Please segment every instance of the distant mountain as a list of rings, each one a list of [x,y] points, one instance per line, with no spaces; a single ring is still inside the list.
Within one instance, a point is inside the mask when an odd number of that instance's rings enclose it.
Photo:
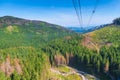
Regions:
[[[76,32],[84,34],[85,33],[91,32],[105,27],[110,24],[106,24],[104,25],[97,26],[85,27],[80,28],[82,27],[68,27],[68,29],[69,29]]]
[[[0,17],[0,27],[4,26],[5,25],[14,25],[23,26],[27,26],[31,24],[34,26],[39,26],[40,27],[44,26],[45,27],[49,27],[63,30],[68,31],[70,31],[65,28],[61,26],[53,24],[48,23],[43,21],[33,20],[29,20],[21,18],[19,18],[11,16],[2,16],[4,17]]]
[[[6,44],[6,46],[5,46],[1,44],[0,43],[0,48],[7,47],[11,47],[10,44],[15,43],[15,40],[17,44],[14,44],[14,46],[22,46],[28,44],[26,45],[30,44],[28,45],[34,45],[36,46],[36,42],[38,42],[39,41],[41,45],[37,45],[38,46],[43,46],[43,44],[47,43],[52,40],[54,39],[63,37],[74,33],[74,32],[71,31],[63,27],[58,25],[52,24],[46,22],[33,20],[29,20],[15,17],[11,16],[3,16],[5,17],[0,17],[0,36],[1,36],[0,40],[2,43],[2,40],[4,44],[4,42],[8,42]],[[17,42],[18,40],[19,39],[19,42]],[[22,38],[19,38],[20,36]]]

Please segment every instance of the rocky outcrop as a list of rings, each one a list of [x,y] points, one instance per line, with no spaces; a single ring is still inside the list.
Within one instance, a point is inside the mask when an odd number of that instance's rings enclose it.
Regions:
[[[13,65],[12,63],[12,59],[8,56],[5,61],[6,62],[4,62],[0,65],[0,69],[4,74],[5,72],[5,75],[9,77],[9,76],[13,74],[15,70],[18,74],[22,74],[22,67],[21,67],[19,59],[14,59],[13,61]]]

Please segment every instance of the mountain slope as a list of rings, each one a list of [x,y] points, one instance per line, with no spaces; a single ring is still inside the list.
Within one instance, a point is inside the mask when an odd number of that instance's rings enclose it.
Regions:
[[[108,46],[112,45],[118,47],[116,46],[120,46],[119,42],[120,44],[120,39],[119,41],[120,37],[120,27],[119,26],[111,25],[112,26],[108,26],[99,30],[98,30],[88,33],[90,37],[92,37],[96,43],[100,44],[101,45],[110,45]]]
[[[84,46],[90,49],[95,50],[96,50],[98,54],[99,54],[103,57],[107,59],[105,60],[109,60],[106,62],[108,67],[106,68],[107,72],[106,72],[111,78],[112,79],[120,80],[118,79],[120,76],[119,77],[120,71],[120,26],[118,25],[110,25],[108,26],[107,26],[98,30],[88,33],[83,36],[85,36],[83,40],[85,42],[82,42],[86,44],[84,45],[83,43],[83,47]],[[84,40],[87,39],[87,41]],[[114,75],[114,79],[113,77]]]
[[[84,34],[81,36],[73,36],[66,39],[67,38],[59,39],[55,40],[48,44],[43,50],[47,53],[48,53],[50,58],[50,62],[53,66],[56,65],[58,66],[62,64],[67,65],[69,65],[79,69],[82,71],[88,72],[88,73],[96,75],[101,80],[110,80],[114,79],[117,80],[119,76],[120,72],[120,32],[120,28],[119,26],[111,25],[112,26],[107,26],[98,30],[88,33]]]
[[[19,46],[27,46],[25,45],[34,46],[42,46],[46,43],[47,43],[52,40],[56,38],[60,38],[74,33],[69,30],[68,30],[63,27],[57,25],[51,24],[45,22],[32,20],[27,20],[19,18],[8,16],[4,16],[6,17],[1,17],[0,20],[0,37],[1,35],[0,42],[1,40],[0,48],[10,47]]]
[[[64,37],[67,36],[73,35],[74,33],[68,30],[63,27],[56,25],[40,21],[28,20],[14,17],[10,16],[3,16],[5,17],[0,17],[0,76],[1,74],[0,80],[39,80],[45,80],[49,79],[49,70],[50,66],[49,59],[45,52],[44,52],[40,49],[49,43],[49,42],[55,39],[59,39]]]
[[[62,67],[63,68],[59,67],[62,65],[66,65],[71,66],[80,70],[94,75],[102,80],[109,80],[113,79],[117,80],[119,76],[120,72],[120,45],[119,41],[120,37],[119,26],[112,25],[86,34],[80,35],[82,34],[77,34],[64,28],[57,25],[51,24],[45,22],[29,20],[22,19],[9,16],[5,16],[0,18],[0,76],[1,74],[0,80],[53,80],[58,79],[67,80],[76,80],[76,79],[80,80],[82,76],[75,75],[71,75],[67,76],[63,75],[67,70],[69,74],[69,72],[68,68]],[[52,75],[50,69],[55,69],[60,70],[60,74],[56,75],[53,70]],[[89,80],[91,80],[90,76],[86,75],[84,76]],[[87,41],[86,45],[90,45],[90,47],[85,46],[83,41]],[[96,49],[95,46],[99,46]],[[94,48],[89,48],[92,46]],[[84,74],[83,72],[80,74]]]

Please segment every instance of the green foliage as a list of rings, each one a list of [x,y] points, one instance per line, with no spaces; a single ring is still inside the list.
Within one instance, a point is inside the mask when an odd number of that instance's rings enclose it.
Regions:
[[[36,48],[30,47],[16,47],[14,48],[2,49],[0,52],[2,54],[3,60],[4,62],[4,57],[5,59],[8,54],[12,59],[16,58],[20,60],[20,63],[22,67],[22,74],[18,74],[18,72],[13,73],[10,77],[11,79],[12,80],[22,80],[20,79],[27,80],[37,80],[37,78],[39,79],[43,76],[40,76],[43,74],[41,73],[45,73],[42,71],[46,71],[47,73],[47,68],[45,68],[47,66],[49,68],[49,66],[46,65],[50,65],[49,64],[47,60],[46,62],[47,58],[46,55],[42,52],[39,50],[34,49]],[[46,75],[45,75],[42,77],[46,77]]]
[[[98,74],[102,77],[101,73],[104,74],[109,74],[109,73],[116,78],[120,75],[117,74],[120,72],[119,70],[120,60],[120,32],[118,27],[113,26],[111,27],[106,27],[100,30],[94,32],[94,36],[92,37],[96,40],[100,40],[97,42],[102,43],[108,43],[108,42],[112,44],[113,45],[107,46],[105,45],[101,47],[99,55],[96,51],[88,49],[84,47],[80,44],[82,39],[80,35],[77,35],[77,38],[75,35],[70,37],[68,40],[67,38],[61,39],[57,39],[53,41],[44,48],[42,49],[49,55],[51,63],[52,64],[54,65],[54,60],[55,62],[54,56],[57,54],[62,54],[65,58],[67,63],[67,58],[68,60],[68,64],[74,66],[79,67],[84,67],[85,70],[89,72]],[[72,54],[73,56],[70,55]],[[115,74],[117,75],[112,75]],[[117,47],[116,45],[117,43]],[[114,71],[115,70],[117,71]]]
[[[120,44],[119,45],[120,41],[119,38],[120,40],[119,35],[120,37],[120,28],[115,26],[108,26],[106,27],[101,29],[94,32],[92,33],[94,34],[93,39],[97,41],[98,43],[98,41],[105,44],[110,43],[112,43],[112,45],[117,46],[119,46]]]
[[[0,22],[3,22],[0,27],[0,63],[1,65],[5,61],[7,56],[10,56],[11,60],[11,64],[14,64],[14,59],[16,58],[20,60],[20,64],[22,67],[22,73],[20,74],[16,71],[9,76],[11,77],[6,77],[6,75],[2,72],[0,72],[0,79],[3,80],[7,79],[8,80],[47,80],[48,74],[47,75],[48,70],[50,67],[49,61],[51,61],[50,62],[52,66],[56,66],[55,63],[57,62],[61,62],[59,63],[64,64],[82,68],[85,70],[94,74],[99,74],[101,78],[103,76],[100,74],[111,74],[107,76],[110,77],[110,75],[114,76],[115,78],[119,77],[120,71],[120,28],[112,25],[104,28],[100,30],[95,31],[93,36],[92,37],[97,43],[104,44],[110,44],[109,46],[103,45],[100,50],[100,52],[98,55],[97,51],[91,50],[81,45],[82,37],[80,34],[77,34],[67,30],[57,25],[50,24],[43,22],[36,21],[32,21],[21,19],[11,17],[7,16],[8,17],[0,18]],[[76,76],[77,79],[76,75],[71,75],[67,78],[63,77],[63,80],[69,80]],[[66,61],[63,63],[64,59]],[[49,60],[47,58],[49,57]]]
[[[113,24],[116,25],[120,25],[120,18],[117,18],[113,20]]]
[[[7,79],[5,75],[5,74],[0,71],[0,80],[6,80]]]
[[[6,77],[9,80],[47,80],[48,74],[47,75],[48,70],[50,67],[49,61],[47,58],[46,54],[42,51],[41,52],[41,47],[43,47],[51,41],[55,39],[61,38],[65,36],[74,34],[64,28],[63,28],[59,26],[43,22],[39,21],[32,21],[16,18],[8,16],[7,16],[5,17],[0,18],[1,25],[0,26],[0,64],[1,64],[6,61],[7,56],[10,56],[11,60],[11,65],[15,65],[14,60],[15,58],[19,59],[21,67],[22,67],[22,73],[20,74],[19,75],[17,71],[14,71],[8,78],[2,71],[0,74],[1,75],[0,80],[5,80]]]

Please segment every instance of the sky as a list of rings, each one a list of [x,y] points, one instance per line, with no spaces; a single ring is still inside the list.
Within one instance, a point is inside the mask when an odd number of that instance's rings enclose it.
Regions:
[[[67,27],[80,27],[75,11],[73,5],[72,0],[0,0],[0,17],[5,16],[7,15],[12,16],[28,19],[35,20],[39,20],[55,24],[61,25]],[[98,6],[96,10],[96,12],[93,16],[91,23],[88,26],[94,26],[104,24],[111,23],[114,18],[120,17],[120,0],[99,0],[99,2]],[[96,0],[81,0],[81,5],[83,21],[83,25],[81,26],[87,26],[88,22],[93,9],[95,5]]]

